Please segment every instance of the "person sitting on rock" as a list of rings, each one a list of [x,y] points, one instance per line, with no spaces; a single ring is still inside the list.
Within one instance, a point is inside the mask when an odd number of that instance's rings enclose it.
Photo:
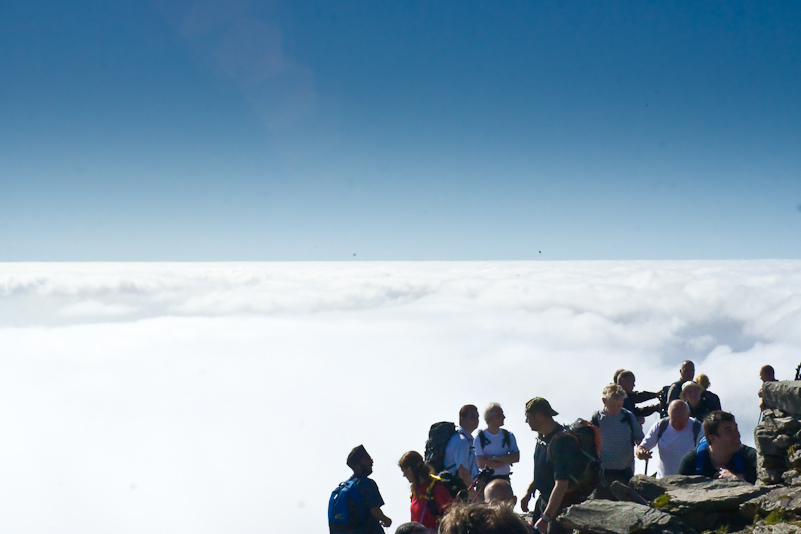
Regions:
[[[633,413],[641,425],[646,417],[658,411],[660,407],[659,403],[639,408],[634,405],[636,405],[659,397],[659,393],[644,391],[640,392],[634,391],[635,383],[635,376],[633,372],[628,370],[621,370],[615,374],[615,383],[621,386],[626,394],[624,401],[623,407]]]
[[[691,451],[680,461],[679,474],[684,475],[702,475],[710,478],[733,479],[738,478],[753,484],[757,481],[757,455],[755,449],[741,443],[739,430],[734,417],[731,413],[720,411],[713,411],[706,418],[703,423],[705,438],[696,450]]]
[[[690,416],[702,422],[708,413],[715,411],[709,399],[704,399],[703,394],[704,390],[699,384],[689,381],[684,384],[679,398],[687,403],[690,409]]]
[[[509,506],[487,503],[468,505],[461,502],[451,507],[447,515],[443,519],[439,529],[439,534],[530,534],[530,528]]]
[[[514,495],[511,483],[503,479],[496,479],[489,482],[486,486],[484,491],[485,501],[491,503],[506,504],[513,508],[517,502],[517,497]]]
[[[702,399],[713,410],[722,410],[721,404],[719,396],[709,390],[710,384],[710,380],[706,374],[700,373],[697,378],[697,383],[703,388]]]
[[[601,443],[600,456],[603,473],[603,483],[596,493],[596,497],[611,497],[603,495],[615,480],[627,485],[634,474],[634,457],[633,446],[641,442],[644,436],[640,425],[633,413],[623,407],[626,394],[622,387],[616,384],[609,384],[604,388],[602,400],[605,407],[592,415],[591,422],[600,429]]]
[[[768,382],[773,382],[777,381],[775,377],[775,372],[774,368],[770,365],[764,365],[760,370],[760,378],[763,383]],[[758,394],[760,401],[760,411],[763,411],[767,408],[762,397],[762,388],[760,388]],[[761,413],[760,415],[760,421],[761,419]]]
[[[651,427],[643,440],[636,450],[636,454],[639,459],[644,460],[651,458],[653,449],[658,448],[658,460],[656,466],[657,478],[678,474],[680,461],[688,452],[695,449],[703,436],[702,422],[689,416],[690,410],[687,404],[680,400],[675,400],[669,405],[668,417],[655,422]]]

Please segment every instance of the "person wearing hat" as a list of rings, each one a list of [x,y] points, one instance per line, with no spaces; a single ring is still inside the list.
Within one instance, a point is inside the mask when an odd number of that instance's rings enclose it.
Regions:
[[[381,508],[384,504],[376,483],[368,477],[372,472],[373,461],[363,445],[359,445],[350,452],[347,458],[347,465],[352,469],[354,474],[349,480],[355,480],[364,520],[359,526],[349,527],[344,530],[337,530],[337,532],[344,532],[348,534],[384,534],[384,527],[390,527],[392,520],[382,512]]]
[[[535,492],[540,491],[536,506],[539,516],[534,525],[535,529],[542,534],[558,534],[564,530],[553,520],[564,507],[568,490],[569,478],[574,469],[574,465],[580,453],[577,442],[571,439],[554,439],[566,429],[552,418],[558,414],[545,398],[537,397],[526,402],[526,421],[532,431],[538,432],[537,442],[534,454],[534,478],[521,501],[521,509],[526,513],[529,508],[529,503]],[[552,452],[548,455],[548,447],[552,442]]]
[[[704,399],[702,395],[704,391],[703,387],[695,382],[689,381],[684,384],[679,398],[688,404],[691,417],[703,422],[704,418],[715,409],[708,399]]]

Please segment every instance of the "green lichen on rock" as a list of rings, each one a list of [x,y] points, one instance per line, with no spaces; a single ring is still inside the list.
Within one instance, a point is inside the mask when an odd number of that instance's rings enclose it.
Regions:
[[[764,520],[767,525],[775,525],[781,523],[787,522],[789,518],[787,513],[782,509],[777,509],[770,512]]]
[[[653,507],[659,510],[664,510],[670,507],[670,496],[666,493],[656,498],[653,502]]]

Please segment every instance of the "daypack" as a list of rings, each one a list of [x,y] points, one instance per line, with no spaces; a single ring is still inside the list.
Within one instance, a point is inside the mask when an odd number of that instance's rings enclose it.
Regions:
[[[436,517],[444,515],[445,510],[440,510],[434,501],[433,490],[436,484],[439,483],[446,487],[454,499],[466,500],[466,492],[462,492],[465,488],[463,483],[458,476],[454,475],[447,471],[442,474],[447,476],[435,475],[431,475],[432,481],[428,486],[424,496],[430,506],[431,513]],[[454,492],[452,486],[458,483],[461,489]]]
[[[341,483],[332,493],[329,500],[328,511],[328,517],[330,532],[340,532],[361,524],[365,519],[359,494],[356,486],[357,480],[350,479]],[[358,514],[354,513],[358,510]]]
[[[454,474],[449,471],[445,470],[436,475],[434,478],[440,481],[446,488],[454,499],[467,501],[467,488],[458,474]]]
[[[503,438],[501,444],[502,448],[510,448],[511,444],[511,440],[509,431],[505,429],[501,429],[503,433]],[[480,430],[477,436],[481,444],[483,450],[490,442],[489,438],[485,437],[484,430]]]
[[[579,418],[572,424],[564,427],[564,431],[553,437],[547,445],[546,454],[548,461],[552,461],[551,446],[556,439],[573,439],[578,443],[579,454],[573,471],[569,477],[568,491],[582,498],[588,497],[596,487],[600,481],[601,464],[600,459],[600,445],[601,441],[600,430],[597,426],[586,420]]]
[[[697,445],[701,443],[698,442],[698,437],[702,428],[702,423],[698,420],[694,418],[693,427],[693,443]],[[667,429],[669,422],[669,418],[664,418],[660,420],[658,429],[657,440],[658,441]]]
[[[705,466],[705,462],[707,454],[705,454],[708,445],[705,436],[701,438],[701,439],[696,449],[696,464],[695,471],[696,475],[702,475]],[[742,456],[742,449],[739,449],[733,456],[731,460],[733,462],[735,473],[745,473],[745,468]]]
[[[430,426],[429,435],[425,445],[425,461],[438,473],[453,467],[445,465],[445,453],[447,445],[450,440],[457,432],[455,424],[451,422],[439,422]]]

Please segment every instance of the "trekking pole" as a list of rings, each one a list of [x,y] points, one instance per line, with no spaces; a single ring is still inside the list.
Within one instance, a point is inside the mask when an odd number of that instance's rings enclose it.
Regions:
[[[647,476],[647,472],[648,466],[649,458],[646,458],[645,461],[645,467],[644,472],[645,476]]]

